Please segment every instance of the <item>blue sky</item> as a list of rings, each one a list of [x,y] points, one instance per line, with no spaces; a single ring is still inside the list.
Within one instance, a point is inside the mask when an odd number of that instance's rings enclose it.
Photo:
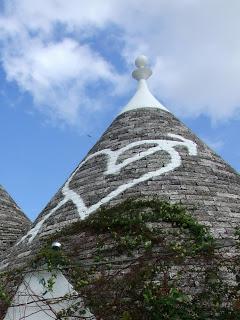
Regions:
[[[21,1],[9,0],[1,2],[0,29],[0,56],[1,60],[0,73],[0,131],[1,151],[0,182],[30,218],[34,219],[64,182],[75,167],[100,136],[134,92],[135,84],[130,75],[134,67],[133,62],[136,56],[142,53],[148,56],[154,73],[149,82],[150,87],[155,96],[238,171],[240,170],[240,144],[239,140],[240,126],[240,57],[239,20],[240,2],[236,0],[229,2],[222,0],[181,0],[157,0],[99,1],[63,0]]]

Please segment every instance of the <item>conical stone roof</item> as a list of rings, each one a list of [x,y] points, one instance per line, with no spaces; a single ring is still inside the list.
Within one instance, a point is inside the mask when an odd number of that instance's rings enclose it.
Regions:
[[[45,208],[36,220],[31,230],[19,240],[18,244],[8,256],[1,262],[4,267],[12,261],[20,264],[37,247],[39,242],[67,225],[84,218],[95,211],[102,205],[114,205],[130,197],[156,197],[175,203],[181,203],[202,223],[209,227],[214,237],[222,239],[230,239],[234,237],[235,228],[240,222],[240,176],[220,157],[204,143],[180,121],[154,98],[147,88],[146,80],[151,74],[148,68],[144,57],[140,57],[136,63],[138,69],[134,71],[133,75],[139,82],[138,91],[129,103],[117,117],[62,187]]]
[[[201,223],[209,227],[214,237],[220,240],[221,248],[228,247],[234,248],[234,238],[235,228],[240,225],[240,176],[226,163],[159,102],[149,91],[145,80],[151,75],[151,71],[147,66],[146,57],[141,57],[136,60],[137,69],[133,73],[133,77],[139,81],[137,92],[86,156],[38,217],[30,230],[2,257],[0,269],[4,271],[22,267],[29,268],[28,262],[43,245],[44,241],[51,235],[71,224],[92,214],[103,205],[114,205],[130,198],[151,198],[155,197],[174,203],[181,203]],[[69,234],[67,241],[63,235],[64,250],[69,251],[73,248],[74,261],[88,264],[90,259],[94,265],[93,253],[96,249],[98,241],[96,235],[80,231],[75,234]],[[12,319],[12,313],[19,315],[14,319],[22,319],[20,307],[29,301],[28,288],[24,300],[19,300],[22,296],[21,289],[29,274],[28,273],[19,287],[14,287],[12,291],[17,292],[12,301],[23,301],[15,309],[9,308],[4,320]],[[34,280],[33,289],[39,284],[39,275],[37,271],[32,275]],[[58,274],[57,288],[66,280],[62,274]],[[232,249],[227,248],[227,256]],[[4,315],[7,307],[0,314]],[[55,298],[59,298],[57,290]],[[42,315],[41,307],[38,311]],[[32,312],[30,307],[27,312]],[[35,319],[33,315],[30,319]]]
[[[23,235],[30,227],[31,223],[30,221],[21,210],[10,196],[4,189],[1,185],[0,187],[0,256],[15,243],[17,239]]]

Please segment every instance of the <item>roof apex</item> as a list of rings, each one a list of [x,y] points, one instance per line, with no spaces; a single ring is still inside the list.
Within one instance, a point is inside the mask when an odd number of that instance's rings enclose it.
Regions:
[[[137,69],[133,71],[132,76],[132,77],[138,81],[138,86],[137,91],[135,94],[127,104],[122,110],[120,114],[130,110],[149,107],[152,108],[158,108],[167,111],[169,110],[161,104],[152,94],[149,90],[146,80],[152,75],[152,70],[147,66],[148,64],[148,60],[146,56],[142,55],[141,55],[135,59],[135,64],[137,68]]]

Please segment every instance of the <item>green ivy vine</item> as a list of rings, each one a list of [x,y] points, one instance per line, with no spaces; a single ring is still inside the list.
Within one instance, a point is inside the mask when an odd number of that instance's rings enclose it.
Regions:
[[[233,283],[224,280],[222,276],[222,267],[227,272],[232,273],[237,280],[239,259],[227,260],[216,255],[215,243],[207,228],[201,224],[181,206],[155,199],[147,200],[129,199],[113,207],[102,207],[83,221],[79,221],[63,229],[52,237],[48,241],[31,263],[31,267],[36,269],[44,264],[53,275],[50,283],[45,283],[46,290],[53,291],[56,270],[63,272],[71,281],[75,289],[84,300],[85,305],[89,308],[98,320],[188,320],[192,319],[201,320],[240,320],[240,286],[238,280]],[[95,250],[91,253],[90,263],[86,264],[77,258],[79,248],[72,245],[68,238],[85,234],[86,240],[89,236],[93,237],[95,242]],[[73,319],[77,312],[76,318],[84,319],[84,311],[77,300],[68,308],[59,312],[58,319]],[[56,239],[62,243],[63,249],[56,251],[51,248],[51,243]],[[240,237],[240,233],[238,229],[235,234]]]

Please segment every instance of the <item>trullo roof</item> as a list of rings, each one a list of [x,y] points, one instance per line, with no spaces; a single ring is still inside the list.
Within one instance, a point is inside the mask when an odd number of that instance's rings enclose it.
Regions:
[[[0,188],[0,256],[14,244],[20,236],[21,237],[30,227],[31,223],[29,219],[25,215],[6,191],[1,185]]]
[[[180,203],[190,210],[201,223],[206,224],[217,238],[229,238],[233,237],[235,227],[240,221],[240,211],[239,207],[240,193],[240,176],[223,159],[214,152],[158,101],[150,92],[147,86],[146,79],[152,74],[143,55],[136,60],[137,69],[133,72],[133,76],[138,82],[138,91],[101,137],[38,217],[34,223],[32,229],[21,238],[11,253],[2,262],[3,267],[7,265],[13,260],[20,264],[30,255],[34,247],[38,247],[39,240],[44,239],[64,227],[79,219],[83,219],[103,205],[112,205],[130,197],[148,197],[156,196],[174,203]]]

